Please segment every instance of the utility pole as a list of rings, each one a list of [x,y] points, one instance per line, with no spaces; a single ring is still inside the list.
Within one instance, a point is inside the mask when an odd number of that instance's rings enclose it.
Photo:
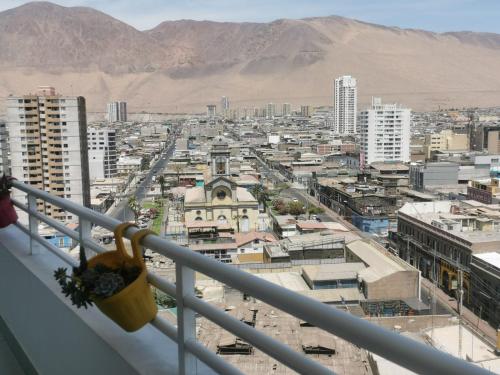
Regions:
[[[459,340],[458,357],[462,359],[462,318],[463,296],[463,270],[459,269],[458,270],[458,291],[457,308],[459,316]]]

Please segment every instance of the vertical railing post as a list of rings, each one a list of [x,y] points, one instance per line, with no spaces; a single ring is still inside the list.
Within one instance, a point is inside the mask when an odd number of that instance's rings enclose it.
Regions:
[[[91,231],[92,223],[81,216],[79,216],[79,246],[85,248],[84,241],[84,240],[92,238],[91,237]],[[87,249],[85,249],[85,253],[88,259],[92,254],[91,251]]]
[[[28,214],[29,219],[30,241],[30,254],[32,255],[40,253],[40,245],[38,241],[33,237],[34,234],[38,234],[39,220],[35,216],[30,213],[37,211],[37,201],[36,197],[30,194],[27,194],[28,208],[30,212]]]
[[[181,262],[176,262],[176,291],[177,313],[178,351],[179,373],[181,375],[189,375],[197,373],[195,367],[196,365],[195,356],[185,349],[185,342],[189,340],[195,340],[196,336],[195,314],[193,310],[185,307],[184,304],[184,297],[190,295],[194,295],[195,279],[195,271],[179,263]]]

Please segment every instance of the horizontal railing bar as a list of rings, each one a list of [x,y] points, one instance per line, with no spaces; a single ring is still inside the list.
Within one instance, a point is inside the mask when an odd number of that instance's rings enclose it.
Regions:
[[[225,284],[248,294],[279,309],[372,352],[417,373],[450,373],[487,374],[488,372],[477,366],[373,324],[315,300],[271,283],[260,278],[194,252],[157,236],[149,235],[141,240],[142,245]],[[13,185],[23,191],[69,211],[111,231],[121,222],[113,218],[108,217],[72,202],[49,194],[14,180]],[[130,239],[138,229],[133,227],[126,230],[125,237]],[[267,347],[264,352],[272,349]]]
[[[66,263],[71,266],[74,267],[78,266],[78,261],[69,255],[64,252],[56,246],[52,244],[44,238],[38,234],[29,232],[31,231],[23,225],[18,222],[14,223],[18,228],[29,236],[32,236],[36,240],[43,246],[47,248],[47,249]]]
[[[154,286],[163,292],[167,293],[169,295],[174,298],[176,297],[176,288],[175,284],[151,272],[148,272],[148,273],[147,277],[149,282]]]
[[[189,351],[215,371],[220,374],[234,375],[243,374],[240,370],[220,357],[198,342],[196,341],[187,341],[185,345],[187,350]],[[165,319],[159,316],[158,316],[150,323],[161,332],[177,343],[177,327]]]
[[[303,374],[321,374],[330,375],[334,373],[320,364],[308,358],[304,355],[292,349],[288,346],[248,325],[223,311],[220,309],[193,296],[185,296],[184,301],[185,305],[194,310],[238,337],[246,341],[290,368]]]
[[[37,211],[32,210],[26,205],[14,199],[12,199],[13,204],[17,207],[29,214],[34,216],[41,221],[52,227],[58,231],[69,236],[71,238],[79,242],[80,238],[79,233],[66,227],[55,220]],[[101,253],[107,251],[109,251],[103,247],[96,242],[91,239],[84,239],[84,244],[85,248],[89,249],[97,253]]]

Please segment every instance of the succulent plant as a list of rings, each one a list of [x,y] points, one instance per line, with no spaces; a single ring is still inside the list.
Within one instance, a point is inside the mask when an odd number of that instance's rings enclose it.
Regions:
[[[119,274],[111,272],[100,274],[95,283],[93,292],[97,296],[102,298],[106,298],[116,294],[125,287],[124,278]]]
[[[72,303],[79,308],[82,307],[86,308],[92,305],[95,298],[107,298],[116,294],[137,279],[142,269],[136,266],[131,266],[124,264],[117,268],[111,268],[103,264],[97,264],[91,268],[87,267],[85,259],[84,266],[74,267],[72,275],[67,275],[67,268],[59,268],[54,272],[54,276],[60,285],[63,293],[66,297],[69,297]]]

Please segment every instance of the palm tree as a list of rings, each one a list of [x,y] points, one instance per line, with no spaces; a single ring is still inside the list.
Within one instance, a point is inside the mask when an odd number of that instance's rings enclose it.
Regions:
[[[163,175],[160,175],[159,179],[158,180],[160,186],[161,192],[162,199],[164,197],[165,185],[165,179]]]
[[[131,196],[128,200],[128,206],[132,211],[134,215],[134,220],[136,224],[137,224],[140,213],[141,208],[140,204],[137,200],[135,196]]]

